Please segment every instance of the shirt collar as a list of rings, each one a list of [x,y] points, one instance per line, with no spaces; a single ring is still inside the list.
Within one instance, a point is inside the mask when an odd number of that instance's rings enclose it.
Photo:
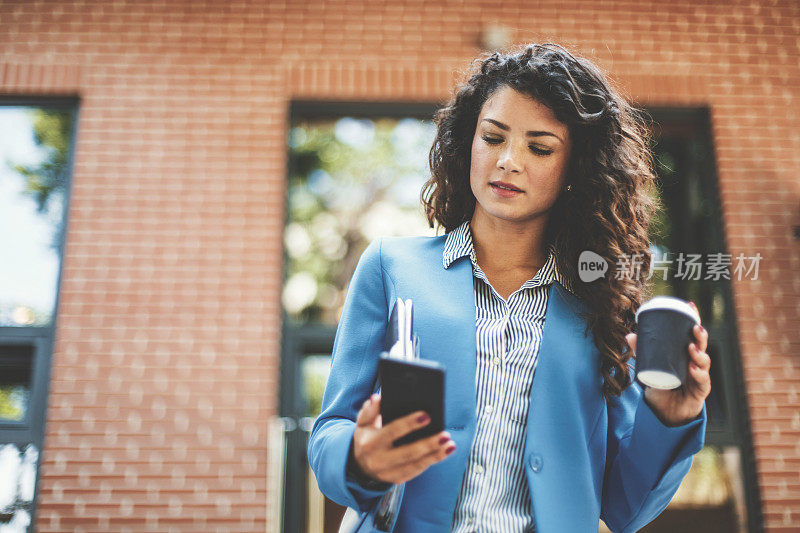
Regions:
[[[477,267],[477,263],[470,228],[470,220],[464,222],[455,229],[447,234],[443,254],[443,266],[447,270],[453,262],[462,257],[469,257],[474,267]],[[548,255],[544,265],[531,280],[527,281],[523,286],[545,285],[555,281],[574,295],[572,284],[559,270],[557,266],[555,246],[551,244],[548,248]]]
[[[447,234],[443,255],[443,265],[446,270],[456,260],[467,255],[474,261],[475,256],[469,223],[469,221],[465,221],[451,232]]]

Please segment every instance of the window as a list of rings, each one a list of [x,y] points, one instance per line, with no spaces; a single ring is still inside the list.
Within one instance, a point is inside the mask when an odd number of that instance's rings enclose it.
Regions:
[[[434,106],[346,104],[323,104],[306,102],[293,105],[289,140],[289,164],[287,217],[284,237],[286,254],[283,299],[284,316],[281,415],[292,420],[287,426],[295,429],[286,433],[286,472],[283,531],[337,531],[344,509],[314,493],[313,476],[307,476],[306,448],[309,428],[320,411],[321,400],[330,366],[330,354],[348,283],[360,255],[371,240],[381,236],[435,234],[427,225],[419,199],[421,188],[428,176],[427,157],[435,135],[435,127],[431,121]]]
[[[433,105],[416,110],[399,106],[360,106],[305,103],[293,106],[289,145],[289,180],[285,237],[286,275],[283,294],[284,316],[281,415],[293,420],[286,435],[287,445],[284,531],[336,531],[343,510],[330,502],[313,504],[305,455],[308,431],[318,412],[330,364],[330,352],[348,281],[364,247],[376,236],[434,234],[424,219],[419,201],[419,191],[428,174],[427,157],[436,129],[426,118],[433,115]],[[758,521],[758,496],[738,349],[730,279],[680,279],[675,264],[664,278],[655,277],[655,292],[696,301],[711,339],[707,352],[712,356],[712,393],[707,402],[709,417],[706,448],[696,456],[693,467],[670,506],[646,531],[711,531],[710,523],[722,531],[744,530]],[[654,149],[665,212],[654,223],[652,249],[654,256],[665,260],[680,252],[706,255],[725,252],[708,116],[705,110],[664,110],[651,110],[658,127]]]
[[[0,529],[9,523],[14,530],[33,523],[33,518],[39,453],[42,445],[48,384],[64,241],[77,107],[77,101],[70,99],[40,101],[0,100],[0,196],[0,224],[7,230],[0,233],[0,251],[4,260],[0,264]]]
[[[756,477],[742,374],[731,284],[731,279],[742,279],[744,283],[758,273],[756,269],[736,273],[736,257],[728,265],[717,184],[709,115],[707,109],[653,109],[651,113],[657,125],[654,152],[661,199],[665,208],[651,235],[653,257],[664,270],[653,269],[654,293],[695,301],[710,337],[707,352],[712,360],[712,391],[706,402],[708,421],[705,447],[695,458],[692,468],[672,502],[662,515],[643,530],[648,532],[669,531],[736,531],[757,530],[760,519]],[[697,257],[701,272],[690,271],[684,262],[692,253]],[[746,268],[758,263],[757,250],[751,250],[742,261]],[[715,273],[714,263],[725,266],[728,271],[727,277]]]
[[[0,348],[0,422],[7,423],[24,423],[28,421],[30,413],[30,396],[32,385],[32,380],[34,356],[34,348],[30,345],[25,344],[17,345],[7,344]]]

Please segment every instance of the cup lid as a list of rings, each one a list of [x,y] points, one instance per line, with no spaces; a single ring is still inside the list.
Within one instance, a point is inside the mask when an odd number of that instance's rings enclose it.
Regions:
[[[635,319],[638,323],[640,313],[651,310],[661,309],[677,311],[687,315],[698,324],[700,323],[700,318],[698,313],[685,301],[678,298],[667,296],[657,296],[640,306],[636,313]]]

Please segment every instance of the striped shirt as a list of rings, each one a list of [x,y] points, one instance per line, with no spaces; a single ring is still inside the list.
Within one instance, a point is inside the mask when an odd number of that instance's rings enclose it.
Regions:
[[[469,224],[467,220],[447,235],[443,256],[443,264],[446,269],[457,259],[468,256],[472,264],[476,310],[477,342],[476,392],[477,396],[477,428],[455,508],[451,530],[456,533],[489,532],[535,532],[532,504],[524,469],[523,453],[531,387],[544,325],[549,285],[555,280],[571,292],[573,286],[557,271],[555,249],[550,245],[545,265],[505,301],[495,290],[477,263]]]

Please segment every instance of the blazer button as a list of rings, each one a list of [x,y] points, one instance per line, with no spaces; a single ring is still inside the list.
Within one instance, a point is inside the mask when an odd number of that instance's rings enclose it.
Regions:
[[[533,454],[530,459],[530,465],[533,472],[537,473],[541,471],[543,466],[543,461],[541,456],[537,454]]]

